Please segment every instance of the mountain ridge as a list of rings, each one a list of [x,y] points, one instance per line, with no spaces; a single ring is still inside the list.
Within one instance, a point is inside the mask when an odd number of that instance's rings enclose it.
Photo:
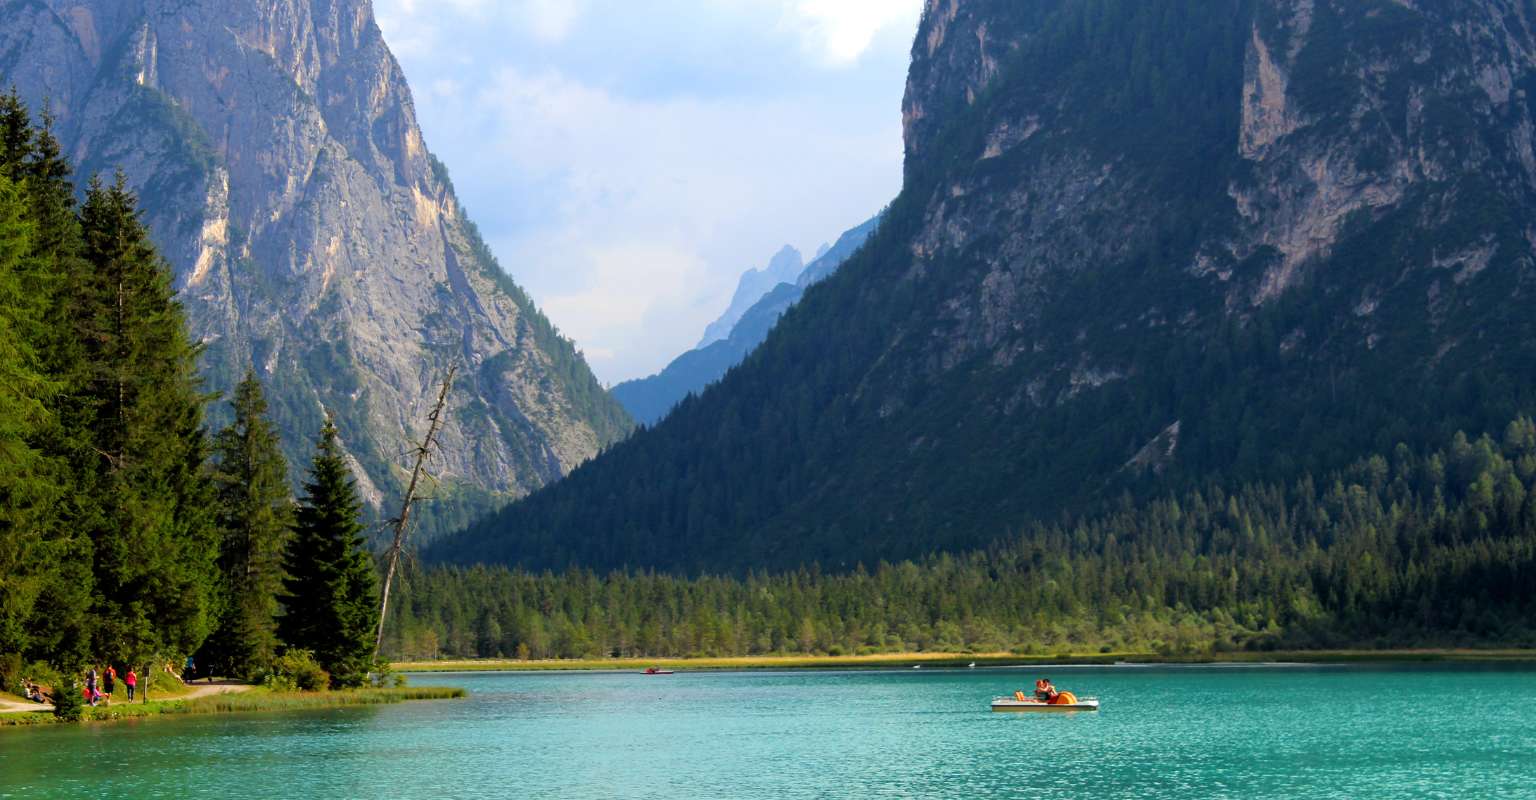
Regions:
[[[424,145],[404,75],[385,44],[366,0],[242,0],[238,3],[50,0],[7,6],[7,32],[0,35],[0,69],[35,107],[47,99],[61,140],[85,175],[121,169],[142,200],[146,218],[171,264],[194,331],[206,344],[203,366],[212,390],[228,390],[251,365],[271,390],[273,410],[291,463],[298,463],[324,412],[335,414],[364,492],[377,512],[403,488],[395,458],[417,434],[440,379],[451,364],[461,365],[438,464],[446,487],[426,510],[430,529],[462,525],[475,510],[545,485],[625,435],[631,422],[591,375],[580,355],[499,267],[455,196],[445,169]]]

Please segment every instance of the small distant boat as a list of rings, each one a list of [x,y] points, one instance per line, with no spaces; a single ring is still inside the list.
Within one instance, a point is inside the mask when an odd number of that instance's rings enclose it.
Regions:
[[[976,668],[976,662],[973,661],[968,664],[968,668],[972,669]]]
[[[662,669],[655,667],[647,667],[642,674],[649,675],[670,675],[674,674],[674,670]]]
[[[1027,696],[1020,700],[1017,695],[1010,697],[996,697],[991,704],[991,710],[995,712],[1047,712],[1070,711],[1098,711],[1100,704],[1098,698],[1088,697],[1079,699],[1070,692],[1063,692],[1056,703],[1042,702]]]
[[[915,665],[911,668],[914,669],[921,669],[923,665]]]

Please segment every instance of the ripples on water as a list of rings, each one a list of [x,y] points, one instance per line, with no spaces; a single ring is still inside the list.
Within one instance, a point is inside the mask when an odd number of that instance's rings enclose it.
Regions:
[[[1536,798],[1536,671],[1525,668],[1404,668],[1174,668],[678,674],[479,674],[416,676],[415,683],[463,685],[472,692],[468,700],[298,714],[239,716],[0,731],[0,797],[245,798],[877,798],[1004,797],[1031,798]],[[1066,715],[992,714],[989,699],[1030,685],[1042,671],[1063,688],[1103,698],[1103,712]]]

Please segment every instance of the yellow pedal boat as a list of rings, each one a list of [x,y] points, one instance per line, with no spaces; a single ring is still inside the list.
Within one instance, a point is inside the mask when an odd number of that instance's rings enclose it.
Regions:
[[[1020,699],[1016,696],[995,698],[990,705],[993,712],[1050,712],[1073,711],[1098,711],[1101,702],[1096,698],[1090,697],[1079,699],[1070,693],[1062,693],[1064,702],[1047,703],[1036,700],[1031,697]]]

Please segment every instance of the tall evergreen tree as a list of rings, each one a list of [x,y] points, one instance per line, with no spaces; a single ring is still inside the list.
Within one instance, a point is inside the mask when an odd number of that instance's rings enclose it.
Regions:
[[[91,268],[77,299],[85,354],[92,367],[84,382],[88,428],[94,452],[94,487],[103,506],[90,533],[95,586],[91,620],[92,652],[99,656],[136,660],[196,651],[211,628],[211,608],[217,577],[218,536],[213,514],[213,485],[205,467],[207,443],[202,427],[203,398],[196,366],[198,347],[187,335],[183,311],[174,297],[169,268],[152,245],[121,174],[110,187],[93,180],[81,213],[85,260]]]
[[[235,420],[214,437],[215,467],[213,477],[217,489],[219,526],[222,537],[219,562],[223,578],[218,626],[199,654],[199,664],[220,674],[250,678],[269,666],[275,654],[278,595],[282,588],[282,557],[293,523],[292,498],[286,479],[287,464],[281,453],[279,435],[267,416],[267,404],[261,384],[251,372],[237,387],[231,404]]]
[[[8,92],[0,96],[0,173],[14,181],[19,181],[26,164],[30,161],[33,154],[35,133],[29,112],[14,85]]]
[[[28,486],[27,494],[11,494],[2,501],[13,526],[25,526],[24,541],[11,554],[29,570],[41,570],[7,608],[26,633],[24,655],[63,664],[85,659],[84,625],[92,581],[84,531],[90,528],[82,509],[96,507],[95,494],[83,484],[96,457],[80,413],[85,360],[75,308],[86,265],[79,256],[80,236],[69,166],[44,114],[44,126],[36,128],[24,103],[14,91],[0,97],[0,172],[15,185],[21,217],[7,217],[7,230],[27,229],[26,251],[13,247],[7,262],[9,295],[2,302],[13,346],[21,349],[48,384],[46,414],[28,420],[12,409],[5,418],[26,426],[25,449],[35,457],[27,467],[7,467],[9,477]],[[14,392],[36,395],[25,382],[8,378],[5,383]],[[2,570],[20,587],[22,567]],[[15,245],[20,240],[8,234],[7,241]],[[19,617],[31,606],[30,619]]]
[[[42,320],[42,305],[28,286],[26,262],[31,258],[31,226],[27,223],[21,190],[0,171],[0,333],[0,412],[0,653],[30,650],[29,624],[48,572],[46,558],[32,530],[40,513],[44,513],[52,493],[44,459],[35,446],[37,432],[48,423],[49,409],[45,401],[52,392],[52,384],[41,370],[35,346]]]
[[[370,668],[378,613],[378,589],[374,565],[364,546],[361,505],[354,479],[344,457],[334,422],[328,418],[321,432],[305,493],[297,512],[295,531],[284,556],[285,582],[284,610],[278,633],[288,647],[313,651],[317,661],[332,675],[333,686],[351,686],[361,683]]]
[[[61,664],[85,661],[87,616],[94,585],[88,532],[97,528],[103,509],[93,484],[99,455],[91,445],[91,408],[86,391],[89,369],[77,305],[90,274],[90,266],[81,255],[83,243],[70,165],[52,131],[52,117],[44,110],[41,127],[34,129],[30,157],[21,169],[34,231],[33,248],[39,276],[39,297],[47,297],[39,354],[46,373],[57,383],[58,391],[52,396],[50,424],[40,432],[39,447],[51,460],[55,494],[50,513],[34,519],[35,532],[46,559],[54,565],[52,579],[43,585],[36,617],[30,625],[33,657]]]

